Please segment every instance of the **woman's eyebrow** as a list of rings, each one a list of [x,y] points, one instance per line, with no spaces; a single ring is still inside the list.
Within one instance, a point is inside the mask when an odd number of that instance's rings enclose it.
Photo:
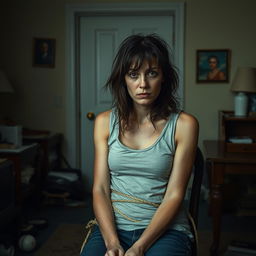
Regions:
[[[136,71],[140,70],[140,67],[135,68],[137,67],[130,67],[128,70],[128,72],[132,71]],[[161,68],[158,66],[150,66],[150,68],[149,66],[147,70],[157,69]]]
[[[157,70],[161,67],[157,66],[152,66],[147,69],[148,70]]]
[[[136,68],[130,68],[129,67],[128,72],[133,71],[138,71],[140,69]]]

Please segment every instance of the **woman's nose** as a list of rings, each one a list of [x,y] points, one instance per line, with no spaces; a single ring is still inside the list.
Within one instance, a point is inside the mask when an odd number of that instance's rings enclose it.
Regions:
[[[145,76],[141,76],[140,83],[139,87],[142,88],[148,87],[147,86],[147,81]]]

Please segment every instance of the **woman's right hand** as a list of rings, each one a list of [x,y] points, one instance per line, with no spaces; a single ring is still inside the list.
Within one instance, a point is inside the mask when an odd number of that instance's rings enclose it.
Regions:
[[[114,246],[111,248],[109,248],[104,256],[124,256],[124,252],[123,248],[119,245],[120,246]]]

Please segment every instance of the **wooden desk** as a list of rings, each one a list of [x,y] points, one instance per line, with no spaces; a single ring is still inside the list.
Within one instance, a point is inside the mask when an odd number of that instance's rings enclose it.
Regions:
[[[210,213],[212,217],[213,225],[213,239],[211,247],[211,255],[218,255],[218,251],[220,238],[221,226],[222,204],[222,188],[224,184],[224,179],[225,175],[230,174],[256,174],[256,152],[227,152],[225,149],[226,144],[222,141],[214,141],[206,140],[204,142],[207,171],[209,172],[210,184]]]
[[[12,161],[14,165],[15,176],[16,188],[16,202],[17,204],[21,204],[23,198],[21,186],[21,175],[22,169],[26,164],[30,163],[34,164],[34,161],[36,157],[38,146],[39,145],[35,143],[29,145],[23,146],[17,149],[0,149],[0,157],[5,158],[6,158]]]

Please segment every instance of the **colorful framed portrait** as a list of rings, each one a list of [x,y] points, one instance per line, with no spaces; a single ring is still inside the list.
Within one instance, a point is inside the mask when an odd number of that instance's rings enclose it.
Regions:
[[[55,39],[45,38],[34,38],[34,47],[33,62],[33,66],[38,67],[54,68],[55,66],[55,59],[56,45],[56,41]]]
[[[214,50],[197,50],[196,65],[196,79],[197,83],[228,83],[229,81],[230,63],[231,53],[229,49],[218,49]]]

